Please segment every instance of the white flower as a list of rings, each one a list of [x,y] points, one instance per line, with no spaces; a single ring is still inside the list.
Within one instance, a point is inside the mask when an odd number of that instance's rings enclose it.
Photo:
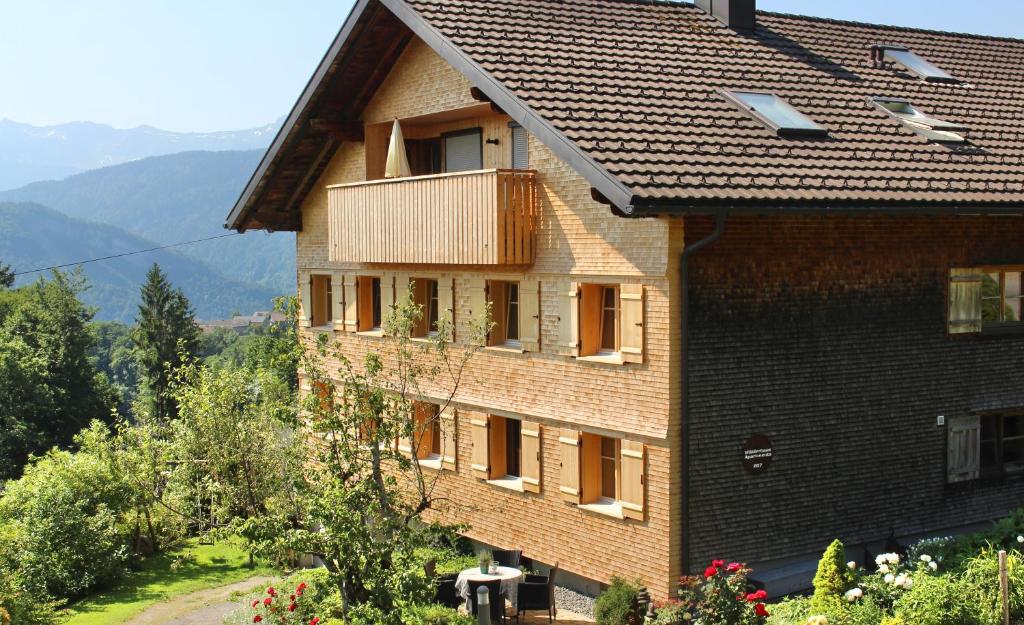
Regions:
[[[932,558],[931,556],[926,554],[922,554],[919,559],[923,562],[928,563],[932,562]]]
[[[881,554],[877,556],[876,555],[875,561],[876,565],[881,565],[885,563],[886,561],[886,554]]]
[[[885,575],[884,580],[885,582],[889,584],[893,584],[896,577],[892,574],[890,573]]]
[[[886,564],[882,564],[878,566],[878,571],[882,573],[889,573],[890,569],[888,565]]]
[[[847,567],[851,570],[856,570],[857,568],[857,563],[854,561],[850,561],[847,563]]]
[[[933,571],[937,570],[938,566],[939,565],[935,562],[933,561],[928,563],[928,567]]]
[[[1024,535],[1019,535],[1017,538],[1017,542],[1021,544],[1024,544]]]
[[[859,599],[863,596],[863,590],[857,587],[847,591],[844,595],[845,599],[849,602],[852,603]]]

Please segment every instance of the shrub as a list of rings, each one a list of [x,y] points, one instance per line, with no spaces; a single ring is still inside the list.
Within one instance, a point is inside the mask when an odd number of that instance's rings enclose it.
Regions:
[[[914,625],[978,625],[982,622],[971,614],[977,614],[976,606],[969,605],[965,600],[961,589],[954,578],[947,576],[936,576],[918,575],[912,588],[898,599],[894,606],[895,615]]]
[[[682,579],[678,593],[680,600],[690,608],[701,625],[762,625],[770,615],[763,601],[768,595],[762,590],[751,592],[747,577],[750,571],[744,564],[736,562],[727,564],[721,560],[714,560],[705,570],[702,578],[688,577]]]
[[[460,613],[456,610],[444,606],[434,605],[427,605],[423,606],[415,606],[407,609],[402,621],[404,625],[474,625],[476,621],[472,616]]]
[[[27,590],[16,572],[11,571],[0,568],[0,625],[55,625],[58,621],[58,615],[55,606],[48,597],[35,595]]]
[[[632,583],[618,577],[613,577],[611,585],[596,599],[594,607],[594,616],[598,625],[628,625],[636,604],[640,582]]]
[[[0,568],[18,572],[27,592],[38,597],[47,595],[64,600],[77,598],[94,589],[111,585],[125,573],[131,557],[129,545],[131,530],[125,522],[125,512],[130,509],[131,494],[126,485],[115,477],[108,464],[89,454],[52,451],[29,466],[21,479],[9,483],[0,500]]]
[[[768,625],[803,625],[811,615],[810,599],[803,597],[795,597],[783,601],[775,605],[771,606],[771,615],[768,620]]]
[[[852,576],[845,559],[845,549],[843,543],[837,539],[832,542],[824,553],[820,561],[813,581],[814,593],[811,603],[812,612],[827,612],[834,609],[837,604],[841,604],[843,595],[852,583]]]
[[[998,622],[1001,612],[1000,603],[998,554],[990,549],[986,549],[965,562],[963,571],[959,577],[959,590],[968,604],[976,606],[975,611],[982,623]],[[1016,622],[1024,618],[1024,563],[1019,553],[1015,552],[1008,555],[1007,565],[1009,578],[1011,619]]]

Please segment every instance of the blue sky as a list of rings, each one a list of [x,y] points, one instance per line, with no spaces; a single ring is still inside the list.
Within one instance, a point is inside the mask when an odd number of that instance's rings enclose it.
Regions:
[[[288,112],[348,13],[353,0],[0,0],[0,117],[39,125],[81,120],[101,122],[124,128],[144,124],[177,131],[204,131],[249,128],[267,123]],[[1024,38],[1024,2],[1009,0],[757,0],[761,9],[855,20]]]

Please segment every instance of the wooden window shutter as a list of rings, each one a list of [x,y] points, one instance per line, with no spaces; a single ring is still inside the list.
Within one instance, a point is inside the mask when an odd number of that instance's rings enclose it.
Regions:
[[[560,483],[559,490],[563,499],[571,503],[581,504],[581,476],[580,472],[581,466],[580,460],[581,452],[581,433],[575,430],[561,429],[559,436],[560,460]]]
[[[395,278],[393,274],[384,274],[380,276],[381,308],[381,312],[382,326],[386,324],[386,320],[394,313],[395,297],[395,292],[394,288]]]
[[[570,356],[579,356],[579,283],[570,281],[567,288],[563,288],[558,295],[558,322],[559,334],[557,348],[558,354]]]
[[[442,468],[454,471],[457,467],[457,418],[455,410],[450,407],[440,413],[439,426],[441,430],[441,444]]]
[[[313,314],[312,307],[312,278],[310,274],[303,272],[299,274],[300,309],[299,316],[299,325],[302,327],[310,327]]]
[[[644,289],[642,284],[621,284],[620,289],[620,351],[624,361],[632,363],[642,363],[644,359]]]
[[[540,351],[540,281],[533,279],[525,279],[520,282],[519,289],[519,314],[520,320],[519,327],[521,347],[524,351],[535,352]]]
[[[472,444],[472,448],[471,469],[473,477],[481,479],[489,479],[490,475],[489,425],[489,417],[479,417],[471,418]]]
[[[523,483],[524,491],[537,493],[541,492],[542,465],[541,458],[541,428],[540,424],[523,420],[521,424],[521,461],[520,472]]]
[[[359,304],[358,300],[359,288],[359,278],[354,274],[344,274],[343,281],[344,317],[344,331],[352,333],[358,331],[359,327],[358,322]]]
[[[410,278],[408,274],[400,273],[395,276],[395,291],[394,302],[396,305],[400,302],[404,301],[408,294],[410,282]],[[383,281],[382,283],[382,291],[383,289]]]
[[[982,298],[983,272],[977,269],[950,269],[949,292],[948,334],[956,334],[977,333],[982,331]]]
[[[344,317],[345,313],[344,298],[344,275],[338,272],[332,272],[330,277],[332,298],[331,307],[333,314],[333,318],[331,321],[335,329],[341,330],[344,326]]]
[[[947,482],[954,483],[977,479],[980,475],[980,416],[975,416],[951,418],[948,425],[947,454]]]
[[[624,440],[620,444],[620,504],[625,517],[643,521],[645,512],[645,446],[641,443]]]
[[[469,279],[468,290],[469,315],[474,320],[483,316],[487,309],[486,281],[482,277],[474,276]]]
[[[417,403],[415,408],[414,427],[414,451],[417,458],[422,459],[427,458],[432,454],[433,428],[439,426],[439,421],[437,413],[438,408],[435,404],[423,403]]]

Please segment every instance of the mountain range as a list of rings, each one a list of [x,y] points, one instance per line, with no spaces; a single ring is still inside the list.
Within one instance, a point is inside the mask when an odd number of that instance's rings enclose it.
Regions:
[[[175,244],[228,234],[222,226],[225,218],[262,156],[262,150],[237,151],[191,151],[139,159],[70,176],[62,180],[36,182],[0,193],[0,259],[20,271],[171,245],[169,249],[82,265],[92,287],[82,298],[98,309],[97,319],[127,321],[134,319],[139,289],[149,266],[156,261],[166,270],[172,282],[184,290],[200,319],[224,318],[236,313],[270,309],[272,297],[294,292],[295,266],[294,234],[286,233],[267,234],[256,232],[181,246]],[[0,154],[11,154],[0,136]],[[35,275],[19,276],[19,284],[35,279]]]
[[[208,151],[264,149],[274,137],[283,119],[261,127],[243,130],[205,133],[186,133],[167,131],[147,126],[124,129],[88,122],[75,122],[50,126],[34,126],[4,119],[0,123],[0,190],[18,187],[38,180],[59,179],[81,172],[148,157],[190,151]]]

